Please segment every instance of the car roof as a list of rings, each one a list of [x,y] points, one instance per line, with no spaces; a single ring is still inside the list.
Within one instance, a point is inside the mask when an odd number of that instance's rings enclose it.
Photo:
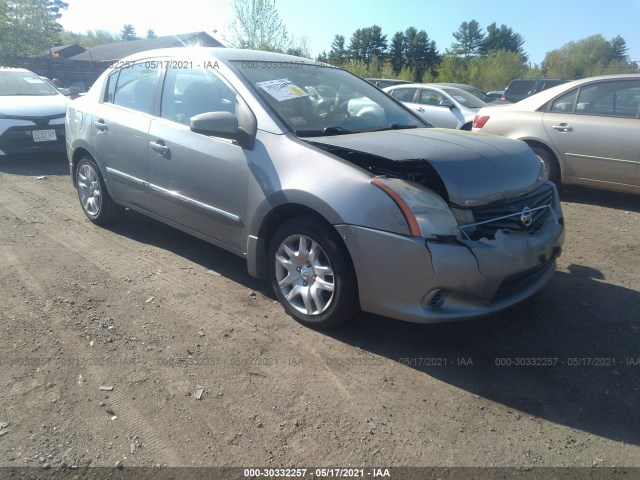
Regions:
[[[405,84],[400,84],[391,86],[386,88],[390,89],[405,88],[423,88],[427,86],[431,87],[433,85],[430,85],[422,83],[403,83]]]
[[[173,57],[188,58],[202,54],[209,57],[220,59],[226,61],[248,61],[263,62],[267,61],[274,62],[294,62],[300,64],[331,66],[311,59],[281,53],[220,47],[175,47],[172,48],[149,50],[134,54],[122,59],[120,63],[128,61],[129,62],[152,57]]]
[[[0,66],[0,71],[20,72],[23,73],[33,73],[33,72],[27,69],[21,68],[17,68]]]
[[[480,89],[472,85],[468,84],[458,83],[439,82],[435,83],[429,83],[426,85],[435,86],[453,87],[458,88],[464,90],[467,88],[469,88],[482,91]]]

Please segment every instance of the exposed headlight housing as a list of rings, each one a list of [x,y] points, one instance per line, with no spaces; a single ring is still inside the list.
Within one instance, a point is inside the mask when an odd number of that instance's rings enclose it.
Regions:
[[[428,239],[459,238],[460,234],[457,221],[448,205],[441,197],[431,190],[417,183],[401,179],[384,177],[380,176],[373,179],[369,182],[387,193],[400,209],[406,220],[411,235]]]

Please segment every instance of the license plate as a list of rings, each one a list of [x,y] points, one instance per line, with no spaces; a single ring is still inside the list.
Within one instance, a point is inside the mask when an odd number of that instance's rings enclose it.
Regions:
[[[49,129],[47,130],[33,130],[32,133],[34,142],[39,142],[56,141],[57,139],[56,133],[54,129]]]

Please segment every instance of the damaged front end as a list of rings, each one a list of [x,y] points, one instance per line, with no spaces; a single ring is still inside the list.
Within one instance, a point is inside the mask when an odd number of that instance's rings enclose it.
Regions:
[[[402,268],[403,255],[394,255],[388,266],[388,274],[392,269],[407,268],[417,281],[402,285],[393,306],[377,304],[375,298],[360,299],[364,310],[417,322],[434,322],[478,317],[502,310],[529,297],[547,283],[555,271],[555,259],[560,255],[564,237],[564,222],[556,186],[547,180],[540,164],[540,173],[529,178],[517,188],[497,191],[487,188],[488,193],[483,200],[477,195],[470,201],[459,187],[464,173],[458,176],[454,195],[448,187],[451,172],[441,176],[438,163],[423,159],[393,160],[366,152],[324,145],[324,149],[375,174],[370,182],[387,193],[405,216],[411,237],[426,250],[430,261],[428,266],[415,261],[420,256],[419,249],[407,242],[404,256],[411,255]],[[365,241],[374,245],[373,256],[390,256],[391,243],[385,248],[373,236]],[[375,275],[371,270],[362,277]],[[474,192],[482,191],[475,185]]]

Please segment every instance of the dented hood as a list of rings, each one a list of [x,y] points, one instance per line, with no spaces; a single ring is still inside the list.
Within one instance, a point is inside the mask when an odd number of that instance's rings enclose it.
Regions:
[[[539,186],[546,180],[541,161],[524,142],[490,135],[443,129],[420,128],[313,138],[312,142],[318,146],[335,147],[345,155],[339,155],[349,161],[350,153],[370,154],[372,165],[380,157],[399,163],[422,161],[428,162],[439,176],[447,191],[451,203],[461,206],[476,206],[516,197],[526,194]]]

